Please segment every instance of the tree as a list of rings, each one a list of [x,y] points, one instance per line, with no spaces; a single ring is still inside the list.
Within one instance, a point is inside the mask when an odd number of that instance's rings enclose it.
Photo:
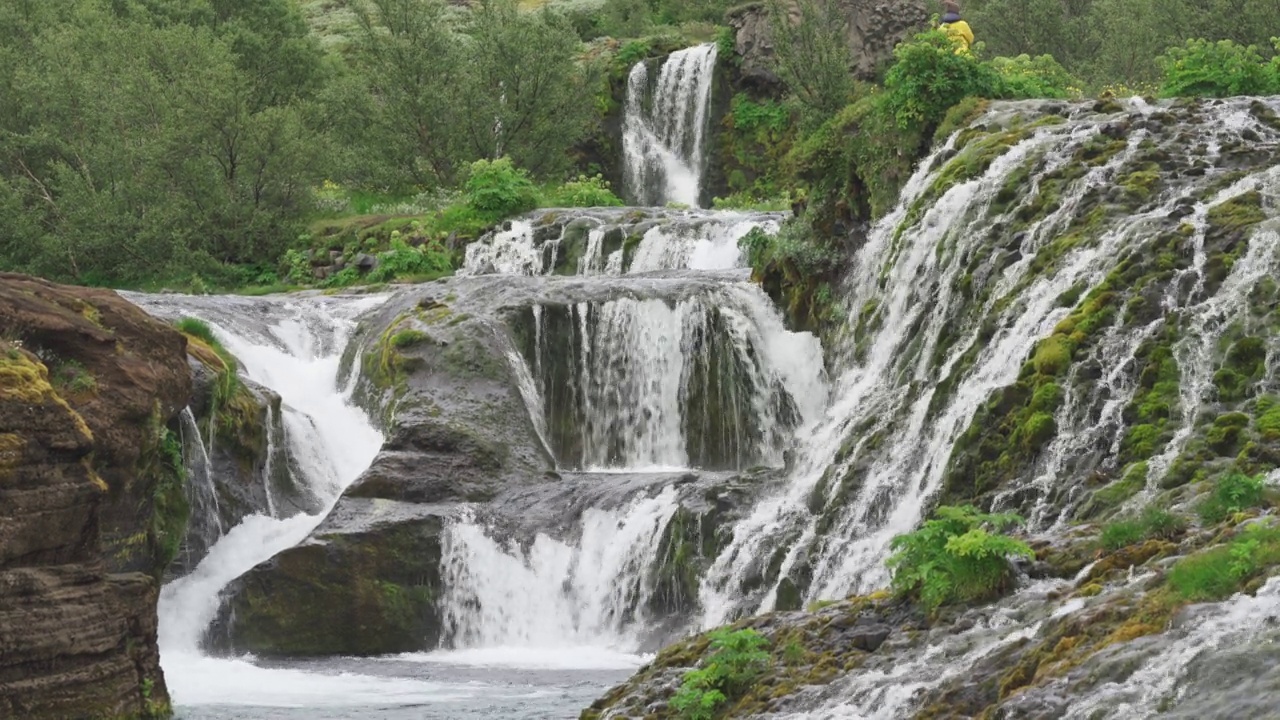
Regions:
[[[797,16],[791,13],[788,4],[778,0],[769,0],[768,7],[778,73],[794,98],[801,106],[808,125],[814,127],[837,113],[849,103],[853,90],[853,81],[850,72],[851,58],[845,34],[845,21],[831,0],[800,0],[796,5]]]
[[[468,37],[464,88],[461,103],[465,116],[462,121],[468,144],[468,160],[510,157],[516,165],[540,176],[562,175],[568,164],[568,148],[585,134],[594,113],[594,105],[583,99],[589,96],[587,80],[576,58],[579,48],[578,36],[562,17],[545,11],[533,13],[520,12],[516,0],[482,0],[466,30]]]
[[[365,139],[358,134],[345,139],[377,154],[399,170],[400,183],[417,184],[451,183],[454,178],[461,138],[459,105],[464,85],[462,46],[454,31],[442,0],[373,0],[356,6],[359,29],[354,48],[354,62],[373,101],[356,112],[364,112],[373,132]],[[348,80],[346,92],[354,94],[360,82]]]

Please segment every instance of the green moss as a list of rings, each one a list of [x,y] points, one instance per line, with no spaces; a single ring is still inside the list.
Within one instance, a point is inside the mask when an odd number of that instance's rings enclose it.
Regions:
[[[1069,367],[1073,352],[1070,341],[1065,337],[1057,334],[1043,341],[1038,345],[1032,360],[1037,372],[1043,375],[1057,375],[1063,372]]]
[[[1050,381],[1042,384],[1037,388],[1033,394],[1030,407],[1033,411],[1042,412],[1052,412],[1060,405],[1063,395],[1061,387],[1055,382]]]
[[[1263,338],[1250,336],[1238,339],[1231,346],[1226,354],[1222,366],[1215,372],[1214,382],[1220,401],[1232,402],[1246,399],[1253,394],[1254,384],[1265,374],[1267,348]]]
[[[1255,412],[1257,413],[1256,428],[1262,439],[1267,442],[1280,442],[1280,399],[1275,396],[1265,396],[1258,399],[1255,404]]]
[[[1025,450],[1029,452],[1035,452],[1044,446],[1057,432],[1056,421],[1051,413],[1038,412],[1031,415],[1019,431],[1019,438]]]
[[[1206,444],[1221,456],[1234,456],[1239,450],[1240,445],[1244,439],[1244,433],[1250,422],[1250,418],[1247,414],[1239,412],[1224,413],[1215,418],[1205,437]]]
[[[414,346],[430,340],[430,336],[421,331],[410,329],[397,332],[390,337],[390,342],[391,346],[398,349],[402,349]]]
[[[1256,191],[1248,191],[1210,208],[1207,217],[1210,226],[1216,229],[1232,231],[1244,230],[1263,221],[1267,217],[1262,209],[1262,195]]]

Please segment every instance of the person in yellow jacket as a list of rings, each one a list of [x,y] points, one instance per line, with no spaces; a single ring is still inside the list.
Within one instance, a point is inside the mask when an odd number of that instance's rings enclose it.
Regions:
[[[956,46],[956,54],[968,54],[970,47],[974,41],[974,35],[968,23],[961,18],[959,4],[953,0],[944,0],[943,5],[944,12],[941,18],[941,23],[939,29],[945,32]]]

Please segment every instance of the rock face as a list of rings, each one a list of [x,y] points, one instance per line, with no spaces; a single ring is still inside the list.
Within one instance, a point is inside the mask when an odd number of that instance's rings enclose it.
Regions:
[[[349,350],[348,363],[360,373],[354,397],[381,423],[388,439],[368,470],[350,486],[326,519],[305,542],[252,569],[228,590],[229,599],[207,640],[212,647],[266,655],[363,655],[435,649],[452,641],[441,609],[443,528],[464,514],[485,520],[506,539],[526,543],[540,532],[571,543],[580,518],[589,508],[616,509],[643,492],[649,497],[668,485],[677,485],[681,504],[667,525],[646,581],[654,589],[638,609],[657,621],[654,634],[668,640],[697,606],[697,581],[726,539],[720,534],[769,473],[628,474],[557,471],[542,428],[536,425],[521,388],[521,353],[516,344],[531,305],[604,302],[619,298],[688,296],[706,290],[706,282],[694,280],[658,285],[649,280],[569,279],[550,284],[536,278],[494,276],[441,281],[403,292],[364,321]]]
[[[285,518],[302,512],[313,514],[324,509],[315,496],[297,483],[282,424],[281,400],[278,394],[239,375],[234,382],[234,391],[228,400],[221,400],[218,389],[223,369],[220,359],[202,350],[196,340],[189,340],[189,363],[193,380],[193,393],[182,426],[183,453],[188,475],[188,495],[192,506],[191,519],[175,561],[168,568],[169,577],[179,577],[191,571],[223,533],[253,513]]]
[[[163,570],[167,549],[186,516],[167,507],[176,473],[164,449],[166,427],[191,392],[182,337],[109,291],[68,288],[14,274],[0,273],[0,716],[31,718],[138,717],[167,714],[168,700],[156,645],[157,578]]]
[[[922,0],[835,0],[841,16],[845,19],[848,42],[852,57],[851,71],[861,80],[872,81],[881,65],[892,56],[892,50],[897,43],[925,26],[929,19],[930,6]],[[767,4],[760,2],[741,5],[730,12],[728,19],[736,34],[736,51],[742,57],[741,70],[745,82],[762,88],[778,88],[781,82],[770,68],[775,47],[771,35]],[[798,19],[799,13],[794,3],[790,3],[792,19]]]

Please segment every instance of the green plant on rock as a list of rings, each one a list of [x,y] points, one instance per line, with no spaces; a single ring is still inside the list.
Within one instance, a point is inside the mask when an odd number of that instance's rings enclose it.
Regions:
[[[1249,525],[1228,544],[1216,546],[1179,560],[1168,573],[1168,584],[1182,599],[1190,601],[1211,601],[1223,599],[1244,588],[1248,581],[1261,575],[1263,571],[1280,563],[1280,529],[1260,522]]]
[[[1119,520],[1105,525],[1099,541],[1106,550],[1113,551],[1150,539],[1170,540],[1185,531],[1187,523],[1185,518],[1158,507],[1148,506],[1138,517]]]
[[[924,523],[919,530],[895,537],[891,543],[894,554],[887,562],[892,572],[892,586],[896,593],[917,597],[925,608],[931,611],[944,604],[969,602],[995,596],[1006,589],[1013,578],[1009,558],[1035,556],[1025,542],[1003,534],[1004,530],[1021,522],[1021,518],[1011,513],[990,514],[981,512],[972,506],[941,506],[936,509],[932,518]]]
[[[438,242],[430,242],[418,248],[410,247],[398,234],[393,232],[390,251],[380,255],[378,267],[369,273],[368,280],[372,282],[384,282],[398,278],[433,279],[449,274],[453,269],[450,253]]]
[[[552,190],[544,200],[543,204],[553,207],[617,207],[625,204],[611,189],[610,184],[601,174],[591,176],[579,175],[576,180],[571,180]]]
[[[893,50],[896,61],[885,76],[886,102],[901,128],[913,125],[933,126],[940,122],[950,108],[967,97],[999,97],[1000,75],[970,54],[956,53],[954,44],[947,34],[938,29],[916,34],[911,41],[901,43]]]
[[[1236,513],[1263,505],[1265,500],[1265,479],[1263,475],[1251,476],[1236,472],[1231,472],[1219,478],[1215,483],[1210,494],[1196,506],[1196,512],[1205,523],[1214,524],[1221,522]]]
[[[510,159],[503,157],[495,160],[478,160],[471,165],[469,174],[464,186],[467,203],[472,209],[495,220],[533,210],[537,205],[537,197],[534,185],[525,171],[515,166]]]
[[[769,640],[752,629],[733,630],[722,628],[711,632],[709,647],[711,654],[703,660],[698,668],[685,673],[680,687],[671,701],[671,706],[686,720],[711,720],[721,706],[729,700],[745,693],[754,681],[768,669],[771,657],[766,650]]]

